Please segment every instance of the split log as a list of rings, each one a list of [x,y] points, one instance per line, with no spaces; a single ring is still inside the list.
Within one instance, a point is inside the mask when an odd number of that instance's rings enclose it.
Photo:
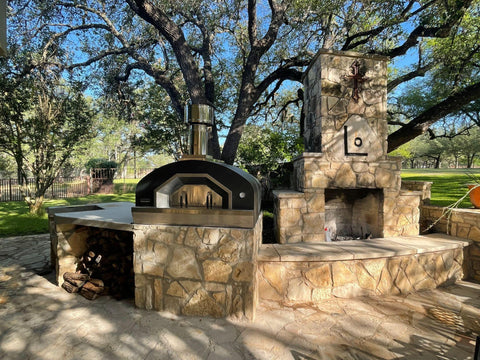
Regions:
[[[89,280],[89,275],[87,274],[76,272],[77,273],[71,272],[65,272],[63,275],[64,280],[80,280],[85,281]]]
[[[93,292],[90,291],[85,288],[82,287],[82,288],[79,293],[85,298],[89,300],[95,300],[99,295],[97,293]]]
[[[100,295],[101,295],[104,290],[104,284],[102,280],[100,279],[91,279],[85,283],[82,287],[80,291],[80,294],[89,300],[93,300],[95,299]]]
[[[67,292],[72,293],[77,293],[80,289],[80,288],[66,281],[62,283],[62,288],[66,290]]]
[[[104,287],[104,282],[100,279],[90,279],[89,282],[91,284],[98,288],[102,288],[102,292]]]
[[[85,283],[85,282],[89,280],[89,276],[88,274],[74,273],[70,272],[66,272],[65,274],[64,272],[63,278],[66,282],[78,288],[81,288]]]

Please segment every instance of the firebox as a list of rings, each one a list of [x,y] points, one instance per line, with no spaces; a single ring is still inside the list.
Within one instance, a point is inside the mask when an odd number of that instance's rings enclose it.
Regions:
[[[364,239],[371,237],[378,238],[383,236],[383,191],[379,189],[325,189],[325,228],[331,240],[341,240]]]
[[[260,211],[260,198],[261,194],[260,185],[256,178],[236,167],[208,159],[207,152],[208,129],[213,125],[213,110],[209,105],[197,104],[189,107],[188,116],[190,127],[190,154],[183,157],[180,161],[166,165],[155,170],[140,180],[136,189],[136,206],[132,208],[132,212],[134,223],[143,224],[217,226],[248,228],[254,228]]]

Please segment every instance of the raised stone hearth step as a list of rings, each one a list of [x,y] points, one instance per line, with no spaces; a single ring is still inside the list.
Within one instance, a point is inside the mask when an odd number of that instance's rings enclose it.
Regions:
[[[410,255],[461,248],[468,246],[471,241],[442,234],[430,234],[426,235],[358,240],[316,243],[280,244],[265,244],[260,247],[258,261],[287,261],[291,262],[304,261],[328,261],[355,260]]]
[[[348,298],[363,296],[405,294],[421,290],[432,289],[442,285],[451,284],[463,278],[464,248],[470,245],[470,241],[441,234],[432,234],[424,236],[416,236],[310,244],[306,243],[282,245],[283,244],[263,245],[260,251],[258,259],[259,300],[276,301],[287,304],[309,304],[333,297]]]

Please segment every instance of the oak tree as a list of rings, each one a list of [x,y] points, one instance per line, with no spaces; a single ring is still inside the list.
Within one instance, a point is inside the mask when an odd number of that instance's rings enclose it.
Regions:
[[[211,144],[213,156],[233,164],[243,130],[248,119],[272,99],[285,84],[301,87],[301,77],[319,47],[343,50],[352,50],[389,56],[398,70],[390,75],[388,87],[391,92],[400,85],[430,74],[438,79],[441,73],[453,75],[444,92],[433,105],[404,122],[397,122],[398,129],[389,136],[390,150],[423,133],[436,121],[461,110],[480,97],[480,83],[478,77],[478,0],[388,0],[350,1],[328,0],[227,0],[223,1],[199,0],[174,1],[170,0],[85,0],[81,1],[65,0],[39,1],[13,0],[11,4],[16,16],[31,20],[17,23],[31,34],[46,33],[49,39],[44,44],[41,62],[54,58],[57,65],[81,77],[86,69],[102,74],[97,87],[115,89],[115,84],[147,74],[166,92],[179,121],[183,121],[183,109],[185,102],[212,104],[217,110],[218,125],[214,127]],[[399,67],[395,59],[404,59],[406,54],[416,54],[418,61]],[[218,137],[218,127],[228,126],[228,132],[221,152]]]

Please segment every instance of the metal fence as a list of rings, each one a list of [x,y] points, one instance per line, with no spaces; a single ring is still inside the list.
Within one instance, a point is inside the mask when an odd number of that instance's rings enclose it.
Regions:
[[[143,168],[137,169],[133,172],[124,171],[120,173],[117,169],[105,169],[100,168],[96,169],[90,169],[89,176],[73,177],[60,177],[56,179],[51,187],[45,192],[45,199],[54,199],[78,197],[96,193],[113,193],[115,189],[113,182],[114,179],[129,179],[134,178],[133,174],[137,175],[136,178],[141,178],[153,170],[153,168]],[[17,179],[12,178],[0,179],[0,202],[15,201],[24,201]],[[30,178],[26,181],[30,188],[34,190],[34,178]],[[127,191],[127,186],[124,181],[123,188],[123,192]],[[128,189],[130,191],[131,185]]]
[[[45,192],[45,198],[49,199],[53,199],[77,197],[86,195],[90,193],[89,182],[87,178],[82,179],[77,177],[65,178],[57,178],[49,189]],[[23,197],[17,179],[13,179],[0,179],[0,202],[15,201],[23,201]],[[27,183],[32,190],[34,187],[34,178],[28,178]]]

